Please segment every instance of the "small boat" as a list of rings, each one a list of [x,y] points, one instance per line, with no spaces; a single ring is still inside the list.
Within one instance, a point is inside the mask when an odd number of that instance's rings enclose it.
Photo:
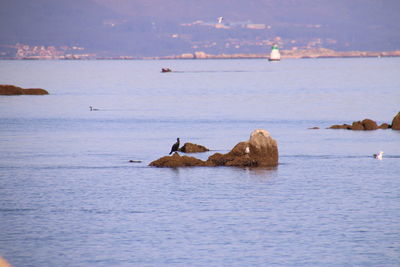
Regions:
[[[271,49],[271,51],[270,56],[268,60],[271,61],[280,61],[281,57],[280,58],[280,53],[277,45],[275,44],[274,44]]]

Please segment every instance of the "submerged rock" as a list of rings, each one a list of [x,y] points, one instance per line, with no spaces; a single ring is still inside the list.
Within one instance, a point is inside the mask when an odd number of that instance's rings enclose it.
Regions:
[[[394,130],[400,130],[400,111],[393,119],[392,121],[391,128]]]
[[[217,166],[255,167],[270,167],[277,166],[279,157],[277,143],[266,130],[256,130],[251,133],[250,139],[247,141],[238,143],[230,152],[226,154],[216,153],[208,158],[206,162],[193,157],[181,156],[177,153],[171,156],[166,156],[150,163],[150,166],[163,167],[174,167],[197,166],[208,166],[212,167]]]
[[[344,125],[333,125],[328,128],[329,129],[349,129],[347,130],[351,129],[352,126],[347,124],[342,124]]]
[[[39,88],[31,88],[25,89],[17,86],[11,85],[0,85],[0,95],[45,95],[49,94],[46,90]]]
[[[178,150],[185,153],[195,153],[206,152],[210,150],[204,146],[190,143],[186,143]]]

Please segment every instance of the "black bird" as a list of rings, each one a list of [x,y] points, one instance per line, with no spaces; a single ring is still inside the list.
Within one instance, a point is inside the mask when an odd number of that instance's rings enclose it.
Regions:
[[[177,142],[172,146],[171,151],[169,154],[171,154],[176,151],[178,151],[180,143],[180,139],[178,138],[177,137]]]

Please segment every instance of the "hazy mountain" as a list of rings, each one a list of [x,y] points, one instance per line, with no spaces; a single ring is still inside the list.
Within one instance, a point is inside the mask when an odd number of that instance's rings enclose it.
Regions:
[[[400,9],[400,1],[396,0],[261,0],[171,0],[167,1],[155,0],[0,0],[0,46],[22,44],[51,46],[78,46],[85,47],[85,51],[103,55],[158,56],[204,51],[208,53],[265,53],[271,41],[277,42],[284,48],[324,47],[339,50],[393,50],[400,49],[400,20],[398,16]],[[224,17],[223,24],[217,26],[216,22],[219,15]]]

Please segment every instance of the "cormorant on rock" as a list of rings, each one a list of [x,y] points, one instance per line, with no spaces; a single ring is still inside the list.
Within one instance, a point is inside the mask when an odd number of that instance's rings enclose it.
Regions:
[[[180,139],[178,138],[177,137],[177,142],[172,146],[171,151],[169,154],[171,154],[176,151],[178,151],[180,143]]]

